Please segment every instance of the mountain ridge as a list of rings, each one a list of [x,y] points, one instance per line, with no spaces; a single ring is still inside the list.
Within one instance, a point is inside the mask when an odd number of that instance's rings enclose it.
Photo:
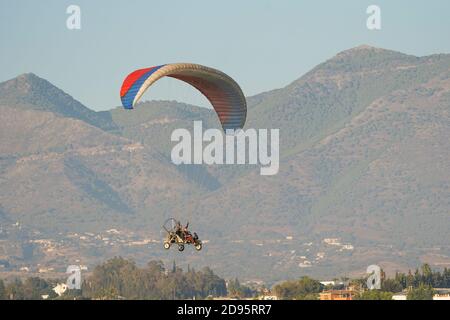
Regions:
[[[240,274],[250,277],[253,271],[268,279],[309,274],[332,276],[342,270],[363,270],[366,263],[376,261],[390,261],[391,268],[405,268],[416,265],[425,254],[419,248],[428,246],[439,247],[440,263],[450,260],[449,238],[443,233],[450,228],[447,217],[450,206],[446,198],[450,191],[448,131],[450,127],[450,55],[443,54],[417,57],[379,48],[361,46],[337,54],[285,87],[248,97],[248,128],[280,128],[281,153],[280,174],[272,177],[261,177],[256,167],[238,166],[203,166],[184,168],[174,166],[170,161],[170,135],[174,128],[192,128],[192,120],[203,119],[205,127],[221,127],[213,110],[171,101],[152,101],[140,103],[135,110],[88,111],[71,97],[33,74],[0,83],[0,182],[1,216],[9,221],[19,221],[47,235],[59,232],[100,232],[109,228],[127,228],[157,238],[161,224],[169,215],[191,221],[203,239],[212,239],[202,256],[186,256],[187,261],[211,265],[224,274],[232,276]],[[335,251],[323,242],[323,238],[339,238],[349,247]],[[171,256],[157,250],[149,254],[166,259]],[[140,254],[125,246],[119,250],[124,254]],[[99,258],[80,249],[89,260]],[[119,253],[102,247],[109,254]],[[226,257],[234,257],[232,266]]]
[[[108,114],[95,112],[82,104],[71,96],[44,79],[39,77],[33,73],[26,73],[4,82],[0,83],[0,105],[8,105],[27,110],[28,109],[43,111],[48,111],[64,117],[69,117],[82,120],[92,125],[108,130],[113,130],[117,128],[110,118]]]

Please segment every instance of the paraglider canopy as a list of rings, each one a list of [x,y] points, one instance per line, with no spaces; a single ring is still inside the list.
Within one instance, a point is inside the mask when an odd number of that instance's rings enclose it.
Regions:
[[[235,130],[243,128],[246,120],[247,110],[245,97],[239,85],[230,77],[221,71],[201,65],[189,63],[175,63],[136,70],[129,74],[125,79],[122,85],[120,93],[122,103],[124,108],[129,109],[133,109],[147,89],[155,82],[163,77],[171,77],[185,82],[196,88],[209,100],[217,114],[222,126],[224,130],[231,129]]]

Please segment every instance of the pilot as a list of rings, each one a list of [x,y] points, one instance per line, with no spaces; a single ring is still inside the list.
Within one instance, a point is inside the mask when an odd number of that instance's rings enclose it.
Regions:
[[[186,225],[183,229],[183,234],[184,238],[182,238],[186,241],[187,240],[188,242],[193,240],[192,235],[188,229],[189,223],[188,221]]]
[[[178,220],[175,227],[175,232],[177,236],[183,240],[184,240],[184,231],[182,227],[180,222]]]

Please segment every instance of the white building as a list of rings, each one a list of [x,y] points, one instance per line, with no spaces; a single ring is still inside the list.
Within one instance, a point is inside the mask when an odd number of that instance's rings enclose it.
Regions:
[[[323,242],[329,245],[333,245],[337,246],[341,245],[340,240],[340,238],[326,238],[322,240],[324,241]]]
[[[450,300],[450,288],[435,288],[435,295],[433,296],[433,300]]]
[[[67,286],[67,285],[63,283],[64,284],[57,284],[53,289],[54,292],[59,296],[63,295],[66,291],[68,287]]]
[[[259,299],[260,300],[278,300],[278,297],[275,295],[262,295],[264,296],[260,296]]]
[[[401,293],[397,293],[392,296],[392,300],[398,300],[402,301],[403,300],[407,300],[407,293],[403,292]]]

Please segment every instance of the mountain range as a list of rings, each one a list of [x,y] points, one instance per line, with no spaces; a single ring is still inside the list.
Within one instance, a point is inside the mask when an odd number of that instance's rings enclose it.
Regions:
[[[171,143],[170,135],[175,128],[192,128],[194,120],[204,120],[204,126],[221,128],[213,110],[171,101],[145,101],[132,110],[116,107],[109,111],[95,112],[47,81],[31,73],[0,83],[0,224],[7,226],[18,221],[27,234],[23,238],[28,242],[38,238],[64,239],[66,234],[101,233],[113,228],[159,240],[162,222],[173,216],[191,223],[191,228],[208,241],[201,253],[166,252],[157,245],[134,250],[118,244],[114,249],[91,251],[81,246],[75,251],[79,258],[89,261],[117,254],[134,256],[143,261],[156,257],[196,266],[208,265],[224,275],[272,281],[308,274],[325,277],[341,274],[363,273],[369,264],[379,264],[388,271],[405,270],[425,261],[437,266],[450,265],[450,89],[450,55],[442,54],[420,57],[368,46],[361,46],[337,54],[287,86],[247,98],[248,108],[247,128],[280,128],[280,172],[274,176],[260,176],[257,166],[174,166],[170,160]],[[37,263],[46,257],[45,251],[37,245],[34,259],[15,263]],[[4,243],[3,259],[12,259]]]

